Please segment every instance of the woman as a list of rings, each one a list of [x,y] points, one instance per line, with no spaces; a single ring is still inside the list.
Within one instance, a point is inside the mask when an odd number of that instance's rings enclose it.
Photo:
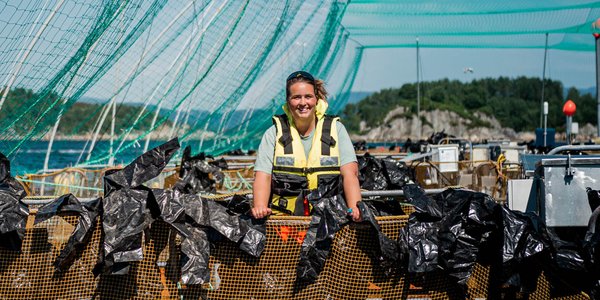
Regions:
[[[357,161],[352,144],[347,132],[337,117],[324,115],[327,108],[326,93],[323,81],[314,79],[312,75],[303,71],[298,71],[291,74],[286,81],[286,103],[283,107],[285,114],[274,116],[274,125],[265,132],[258,150],[255,166],[255,176],[253,188],[254,203],[251,212],[254,218],[260,219],[272,214],[273,210],[290,215],[309,215],[311,209],[305,195],[320,186],[326,187],[324,196],[332,196],[344,192],[349,214],[354,221],[360,221],[361,217],[357,205],[361,198],[358,176]]]

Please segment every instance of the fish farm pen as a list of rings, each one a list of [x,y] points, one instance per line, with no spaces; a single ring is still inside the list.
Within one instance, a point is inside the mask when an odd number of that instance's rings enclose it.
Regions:
[[[600,164],[600,146],[570,144],[575,103],[565,103],[567,142],[561,147],[547,127],[532,146],[499,139],[480,144],[434,131],[428,141],[382,144],[377,149],[355,142],[361,198],[357,205],[363,220],[353,222],[343,195],[329,195],[319,189],[301,191],[311,206],[310,216],[285,216],[274,206],[275,214],[261,220],[252,217],[255,152],[264,132],[272,125],[272,116],[281,113],[287,90],[283,83],[290,72],[303,69],[328,83],[328,114],[339,114],[350,100],[365,54],[373,49],[404,48],[417,51],[415,103],[405,114],[413,119],[421,139],[423,127],[420,52],[421,48],[476,49],[536,49],[594,53],[600,58],[600,2],[588,0],[524,1],[468,1],[310,0],[172,1],[162,0],[0,1],[0,162],[0,299],[547,299],[600,299]],[[539,105],[540,127],[544,116],[544,85]],[[545,57],[542,84],[546,83]]]

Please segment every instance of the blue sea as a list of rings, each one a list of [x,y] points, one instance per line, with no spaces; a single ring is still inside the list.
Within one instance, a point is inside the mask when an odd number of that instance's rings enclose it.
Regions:
[[[9,156],[11,164],[11,172],[13,176],[31,173],[35,173],[42,170],[48,146],[48,141],[30,141],[25,145],[14,155]],[[49,161],[48,169],[60,169],[73,166],[84,161],[87,155],[87,150],[82,154],[84,147],[86,147],[86,141],[54,141]],[[114,163],[124,165],[128,164],[143,153],[143,142],[120,151],[115,157]],[[402,142],[384,142],[380,143],[369,143],[367,147],[377,147],[388,148],[392,146],[403,146]],[[98,141],[95,148],[102,153],[107,153],[110,146],[110,141]],[[182,150],[188,143],[192,145],[192,155],[198,154],[197,151],[199,145],[199,141],[187,141],[181,147]],[[151,149],[167,141],[151,141],[149,147]],[[214,140],[204,141],[204,145],[212,145]],[[14,142],[5,142],[2,143],[7,146]],[[181,156],[181,150],[175,156]],[[114,143],[115,150],[119,143]],[[108,163],[105,161],[97,164]],[[171,162],[177,162],[173,158]]]
[[[48,141],[31,141],[25,145],[14,155],[9,156],[11,164],[11,172],[13,176],[29,173],[34,173],[42,169],[47,151],[48,145]],[[80,163],[87,157],[87,151],[82,154],[86,141],[54,141],[49,161],[48,169],[59,169],[76,165],[79,159]],[[114,164],[127,164],[143,153],[143,143],[140,143],[126,149],[116,155]],[[98,141],[94,149],[106,151],[110,146],[110,141]],[[163,143],[166,141],[150,141],[149,150]],[[118,142],[114,147],[118,147]]]

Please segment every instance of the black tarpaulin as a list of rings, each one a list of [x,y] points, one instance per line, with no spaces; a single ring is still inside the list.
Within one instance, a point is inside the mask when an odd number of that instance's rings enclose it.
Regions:
[[[27,218],[29,214],[29,209],[27,205],[21,201],[26,195],[24,188],[11,176],[10,169],[10,161],[0,152],[0,247],[20,252],[23,238],[25,235]]]
[[[208,162],[206,160],[207,156],[203,153],[193,156],[191,156],[191,149],[188,145],[184,150],[182,158],[181,166],[179,175],[180,179],[175,184],[174,189],[184,193],[194,194],[202,192],[216,192],[215,183],[223,181],[224,177],[223,173],[220,171],[223,169],[227,169],[227,164],[224,159]]]
[[[101,207],[101,199],[99,198],[84,205],[72,194],[68,194],[62,196],[47,204],[39,208],[36,215],[35,224],[45,221],[54,216],[72,215],[74,214],[79,216],[78,222],[67,243],[55,260],[54,265],[57,271],[66,271],[75,259],[78,253],[88,242],[95,227],[97,218],[99,216]]]
[[[142,245],[142,232],[154,220],[150,210],[153,203],[148,206],[148,201],[153,195],[151,189],[143,185],[143,183],[159,175],[166,166],[172,156],[179,147],[179,139],[175,138],[143,154],[121,170],[108,172],[104,177],[103,223],[104,239],[100,261],[95,272],[103,271],[117,263],[125,263],[143,260]]]

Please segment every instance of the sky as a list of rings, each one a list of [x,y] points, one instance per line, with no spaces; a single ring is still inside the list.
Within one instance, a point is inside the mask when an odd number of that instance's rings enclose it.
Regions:
[[[445,78],[459,80],[465,82],[480,78],[505,76],[513,78],[518,76],[541,77],[543,72],[544,49],[469,49],[447,48],[420,48],[423,81],[431,81]],[[406,83],[416,82],[416,50],[408,48],[372,48],[364,50],[363,57],[352,91],[378,91],[384,88],[399,87]],[[586,52],[555,50],[548,50],[546,72],[546,78],[561,81],[565,87],[576,87],[580,89],[595,87],[595,52]],[[473,72],[464,72],[464,68],[472,68]]]

